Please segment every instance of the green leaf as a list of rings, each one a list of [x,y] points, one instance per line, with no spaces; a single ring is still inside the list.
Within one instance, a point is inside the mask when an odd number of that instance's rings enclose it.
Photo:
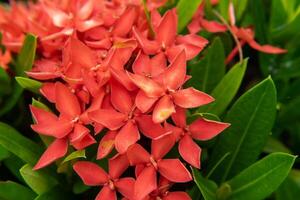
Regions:
[[[263,199],[267,197],[278,188],[278,187],[284,180],[287,176],[292,167],[296,157],[288,154],[282,153],[273,153],[262,159],[249,167],[232,179],[225,183],[230,186],[231,190],[230,196],[226,199],[235,200],[259,200]]]
[[[13,128],[8,125],[4,123],[0,122],[0,145],[1,145],[7,150],[14,154],[23,160],[23,161],[32,165],[34,165],[38,159],[41,154],[42,150],[41,149],[38,145],[22,135]]]
[[[32,99],[32,105],[35,107],[43,109],[49,112],[51,112],[51,111],[48,106],[47,106],[41,102],[33,98]]]
[[[210,104],[206,106],[201,107],[196,111],[199,112],[205,112],[214,114],[220,116],[225,110],[231,102],[234,97],[236,94],[240,86],[244,76],[247,67],[247,63],[248,59],[245,59],[244,61],[235,65],[223,78],[212,92],[211,94],[215,99],[215,101]]]
[[[233,0],[233,2],[235,10],[236,19],[239,20],[240,20],[243,15],[244,12],[247,7],[248,1],[249,0]]]
[[[9,152],[4,148],[0,145],[0,162],[5,159],[9,157],[10,156],[10,152]]]
[[[190,65],[192,78],[189,80],[188,84],[192,86],[201,91],[203,91],[209,94],[212,90],[217,85],[224,75],[225,73],[225,65],[224,61],[225,59],[224,48],[222,42],[220,38],[216,38],[213,42],[211,46],[209,46],[205,52],[205,55],[203,59],[198,62],[194,63]]]
[[[197,10],[199,5],[201,4],[202,0],[192,0],[194,1],[188,0],[179,0],[178,4],[177,4],[176,8],[178,15],[178,31],[179,33],[183,31],[183,30],[192,18],[194,14]]]
[[[80,194],[90,189],[91,187],[92,186],[88,186],[83,183],[82,180],[79,180],[75,182],[73,186],[72,191],[76,194]]]
[[[283,144],[278,140],[275,138],[271,136],[270,136],[267,141],[266,145],[265,145],[263,150],[267,153],[282,152],[291,154],[292,152]]]
[[[201,192],[205,200],[216,200],[216,195],[217,187],[216,183],[215,183],[212,181],[204,178],[197,169],[193,168],[192,167],[193,177],[194,181]]]
[[[294,200],[299,198],[300,196],[300,186],[298,186],[296,182],[289,176],[280,186],[276,192],[276,194],[275,192],[276,200]]]
[[[84,149],[82,150],[75,151],[70,154],[63,160],[61,164],[65,163],[78,158],[86,158],[85,151]]]
[[[29,187],[38,194],[42,194],[48,191],[56,185],[59,183],[52,177],[44,173],[42,172],[44,171],[37,171],[33,170],[31,166],[27,164],[20,169],[20,172],[23,178]]]
[[[5,70],[0,66],[0,96],[8,94],[11,92],[11,84],[10,86],[11,81],[9,76]],[[0,50],[1,52],[1,48]]]
[[[1,180],[0,185],[0,199],[7,200],[31,200],[35,198],[36,194],[28,188],[24,186],[14,182],[10,181],[2,182]]]
[[[33,200],[72,200],[77,198],[74,198],[73,194],[70,193],[63,190],[62,188],[58,187],[54,187],[54,188],[49,191],[48,191],[45,193],[40,195]]]
[[[16,80],[21,87],[30,91],[37,94],[41,93],[39,91],[39,90],[42,86],[42,83],[38,81],[28,78],[24,77],[18,77],[20,76],[14,78],[16,79]]]
[[[37,42],[37,37],[33,35],[29,34],[27,35],[26,35],[23,45],[17,58],[17,64],[16,69],[17,75],[22,76],[26,75],[25,74],[25,71],[29,71],[31,69],[34,62],[36,52]]]
[[[11,110],[18,101],[19,100],[21,95],[23,91],[23,88],[16,83],[16,81],[13,82],[12,91],[13,91],[11,95],[5,99],[4,103],[0,106],[0,116],[4,115],[5,114]]]
[[[219,2],[217,6],[220,12],[220,13],[225,20],[228,20],[229,18],[229,17],[228,13],[230,0],[223,0],[219,1]]]
[[[272,79],[269,77],[249,90],[238,99],[229,111],[224,120],[232,125],[221,134],[212,155],[212,159],[210,162],[210,167],[217,163],[222,156],[229,152],[231,153],[225,161],[217,168],[213,174],[213,177],[218,181],[223,181],[232,177],[256,161],[265,144],[272,127],[275,118],[276,108],[276,90]]]
[[[3,161],[3,162],[5,166],[13,175],[15,177],[21,182],[22,182],[23,184],[24,180],[21,175],[19,170],[25,163],[19,158],[13,154],[11,154],[10,157],[9,157]]]

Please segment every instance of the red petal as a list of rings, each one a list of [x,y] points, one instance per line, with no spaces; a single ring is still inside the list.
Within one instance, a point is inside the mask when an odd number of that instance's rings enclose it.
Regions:
[[[30,110],[34,119],[34,121],[38,124],[43,123],[47,123],[47,121],[50,125],[51,122],[56,122],[58,120],[57,116],[56,116],[52,113],[40,108],[35,107],[32,105],[30,105]]]
[[[122,178],[117,181],[114,183],[118,191],[119,192],[125,197],[129,199],[133,199],[134,188],[135,180],[132,178],[127,177],[129,178]]]
[[[124,125],[124,122],[126,118],[126,115],[123,114],[111,109],[99,109],[99,110],[88,113],[88,116],[94,121],[101,124],[111,130],[116,130],[120,128],[120,127]]]
[[[164,92],[164,88],[162,87],[156,82],[151,79],[141,75],[128,73],[129,78],[132,80],[135,85],[145,92],[145,94],[149,97],[157,97],[161,96]]]
[[[73,166],[73,168],[78,175],[80,176],[85,185],[92,186],[96,186],[105,184],[108,180],[108,174],[100,167],[96,164],[88,161],[77,161]]]
[[[46,80],[58,78],[62,75],[61,74],[57,72],[39,72],[29,71],[31,72],[26,72],[27,75],[32,78],[39,80]]]
[[[118,152],[121,153],[121,154],[126,152],[129,146],[136,143],[140,138],[140,135],[137,127],[135,123],[134,124],[131,120],[127,122],[125,126],[124,125],[118,133],[115,139],[115,147]]]
[[[150,155],[142,146],[138,144],[134,144],[128,148],[127,153],[128,159],[130,163],[130,165],[135,165],[139,164],[148,163],[149,161]]]
[[[186,75],[186,55],[184,50],[180,52],[164,73],[163,80],[164,78],[164,83],[168,89],[175,90],[182,86],[183,82],[184,83]]]
[[[57,120],[55,121],[48,122],[37,124],[31,125],[31,127],[34,131],[44,135],[52,136],[56,138],[62,138],[66,136],[73,128],[73,123],[69,121],[63,120]]]
[[[152,97],[154,98],[149,97],[141,90],[140,90],[137,95],[135,101],[135,103],[138,109],[144,113],[148,111],[154,104],[158,99],[157,97]]]
[[[230,126],[230,124],[209,120],[202,118],[200,118],[195,121],[189,126],[189,129],[192,134],[192,137],[199,140],[208,140],[214,137],[224,130],[225,129]]]
[[[185,135],[179,142],[179,147],[178,145],[179,152],[182,158],[187,162],[193,166],[199,169],[200,167],[200,163],[201,149],[192,139],[189,135],[185,134]]]
[[[163,200],[192,200],[188,194],[184,192],[170,192],[167,194],[168,195],[164,197]]]
[[[117,155],[110,159],[109,160],[109,174],[112,179],[116,179],[120,177],[123,173],[129,166],[129,162],[126,154],[117,154]]]
[[[176,42],[177,43],[183,45],[184,48],[186,53],[187,60],[193,59],[193,58],[201,52],[208,43],[208,40],[200,36],[193,34],[188,34],[190,35],[178,36],[177,35]]]
[[[171,96],[165,95],[159,100],[154,108],[153,113],[153,114],[152,118],[154,123],[161,123],[163,122],[171,116],[175,111],[174,105],[170,97]]]
[[[171,150],[175,143],[175,136],[174,138],[173,134],[168,134],[158,139],[152,140],[151,147],[151,153],[153,156],[155,160],[157,160],[161,159]]]
[[[65,138],[61,139],[58,139],[54,140],[54,142],[49,145],[47,149],[40,158],[36,165],[34,166],[34,170],[37,170],[46,166],[50,164],[56,160],[64,156],[67,152],[68,146],[67,139]]]
[[[155,54],[159,51],[160,47],[158,42],[156,41],[151,41],[149,40],[145,37],[134,27],[133,26],[132,32],[134,36],[143,50],[146,54],[151,55]]]
[[[227,27],[226,26],[215,21],[209,21],[202,18],[200,22],[201,26],[206,30],[209,32],[214,33],[221,32],[225,32],[227,31]]]
[[[163,73],[167,66],[167,61],[164,53],[162,52],[158,54],[156,54],[153,58],[152,56],[150,63],[151,61],[151,72],[150,74],[154,77],[158,76],[159,75],[162,73]]]
[[[190,88],[180,90],[172,94],[172,95],[174,99],[174,103],[179,106],[185,108],[193,108],[201,106],[209,103],[215,100],[214,99],[214,98],[203,92],[197,90],[191,87],[188,87]]]
[[[86,68],[90,68],[95,67],[96,63],[97,64],[95,55],[94,54],[92,50],[83,43],[80,41],[74,38],[71,38],[70,42],[70,46],[71,52],[69,52],[71,56],[71,60],[72,64],[76,64]]]
[[[167,11],[164,15],[157,29],[156,38],[162,45],[166,47],[170,46],[174,43],[177,32],[177,17],[175,9],[174,9]]]
[[[139,175],[136,180],[134,190],[134,195],[135,199],[143,199],[149,194],[156,189],[157,189],[157,183],[156,172],[154,168],[155,167],[150,166],[148,167],[146,167]]]
[[[262,45],[258,44],[255,40],[251,40],[250,42],[249,40],[249,45],[253,48],[259,51],[270,54],[279,54],[286,53],[287,51],[287,50],[280,48],[269,45]]]
[[[121,36],[119,37],[125,36],[129,33],[132,28],[133,25],[136,19],[137,15],[137,11],[136,7],[128,7],[119,19],[116,21],[115,26],[113,32],[114,35],[117,36]]]
[[[52,103],[55,103],[55,84],[53,83],[43,83],[43,85],[40,89],[41,94],[45,97]]]
[[[77,141],[71,143],[74,148],[78,150],[81,150],[91,145],[96,143],[96,140],[89,134],[85,135],[81,140],[77,140]]]
[[[98,194],[96,198],[94,199],[97,200],[117,200],[116,190],[115,192],[115,190],[111,190],[109,186],[107,185],[105,186],[104,186]]]
[[[179,159],[162,159],[164,160],[159,160],[157,164],[158,164],[158,170],[162,176],[163,176],[169,180],[176,183],[179,182],[188,182],[192,180],[192,177],[190,173],[181,162]]]
[[[47,7],[44,5],[45,6],[44,11],[46,11],[46,12],[52,20],[53,24],[58,27],[64,27],[68,25],[71,19],[71,17],[64,12],[60,10],[53,7],[47,6]]]
[[[117,132],[115,131],[108,131],[103,137],[100,142],[98,147],[97,158],[97,159],[101,159],[105,157],[113,150],[114,146],[115,136],[116,138]]]
[[[176,125],[177,126],[183,128],[187,127],[186,126],[186,109],[180,107],[176,107],[176,112],[171,116],[173,121]]]
[[[83,4],[85,5],[81,5],[78,10],[76,14],[76,18],[77,17],[82,20],[84,20],[88,18],[89,18],[92,13],[94,9],[94,3],[95,1],[93,0],[89,0],[91,1],[87,1]]]
[[[168,132],[158,123],[154,123],[151,115],[142,115],[138,117],[136,117],[136,120],[138,123],[139,128],[142,133],[147,137],[151,139],[156,139],[162,136]]]
[[[69,135],[70,142],[74,142],[82,139],[85,135],[89,134],[89,129],[82,125],[77,123],[78,124],[75,124],[73,132]]]
[[[184,134],[183,129],[176,126],[174,126],[166,122],[164,124],[165,129],[173,134],[176,140],[176,141],[180,139],[180,137]]]
[[[148,56],[141,52],[140,51],[136,58],[132,66],[132,69],[135,74],[144,75],[144,76],[147,75],[151,74],[151,70],[150,59]]]
[[[81,112],[81,110],[80,105],[76,96],[63,84],[59,82],[55,83],[56,107],[62,114],[66,114],[72,117],[77,117]]]
[[[131,97],[128,91],[120,84],[117,81],[113,80],[111,82],[111,102],[113,105],[118,111],[123,113],[126,114],[130,112],[132,108],[133,104],[132,98]]]
[[[137,88],[136,86],[130,79],[125,71],[126,70],[121,69],[120,71],[120,69],[110,68],[110,71],[113,77],[123,85],[127,90],[132,91],[136,89]]]

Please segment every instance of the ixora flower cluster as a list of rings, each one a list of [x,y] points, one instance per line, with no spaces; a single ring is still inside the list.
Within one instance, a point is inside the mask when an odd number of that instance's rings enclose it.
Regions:
[[[73,168],[87,186],[103,186],[96,199],[117,199],[117,193],[130,200],[159,199],[169,200],[174,199],[187,200],[191,198],[184,192],[169,190],[173,184],[192,181],[192,177],[186,165],[178,158],[165,158],[169,151],[178,144],[179,154],[186,164],[200,169],[201,149],[194,140],[209,140],[227,128],[230,124],[210,120],[200,117],[188,125],[186,113],[187,109],[194,108],[210,103],[215,100],[210,96],[191,87],[185,88],[184,84],[190,77],[187,73],[187,62],[199,54],[209,42],[196,34],[199,30],[226,31],[227,28],[215,22],[210,22],[204,19],[202,6],[189,27],[191,34],[177,35],[177,15],[175,9],[168,10],[162,17],[156,9],[165,2],[149,1],[147,5],[151,18],[145,14],[145,6],[138,1],[122,0],[105,1],[101,0],[58,0],[54,1],[44,0],[34,4],[30,3],[26,6],[13,2],[9,11],[0,8],[0,26],[3,31],[2,42],[6,48],[5,65],[11,52],[18,52],[25,37],[24,33],[29,32],[38,37],[38,53],[39,57],[31,71],[26,72],[29,77],[44,82],[40,92],[51,103],[55,104],[57,114],[31,105],[30,108],[35,122],[32,126],[33,130],[42,135],[50,136],[54,138],[34,168],[37,170],[46,166],[66,155],[70,146],[77,150],[81,150],[99,142],[96,159],[108,159],[109,167],[108,173],[98,165],[89,161],[79,161],[74,164]],[[259,44],[253,42],[253,34],[232,25],[240,39],[259,49]],[[132,166],[135,170],[135,177],[124,177],[124,172]],[[94,139],[100,135],[100,141]]]

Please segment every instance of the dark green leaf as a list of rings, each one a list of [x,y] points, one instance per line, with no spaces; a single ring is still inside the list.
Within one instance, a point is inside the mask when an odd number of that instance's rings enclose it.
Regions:
[[[75,199],[73,195],[72,194],[65,191],[61,188],[59,187],[55,187],[49,191],[45,193],[40,195],[33,200],[71,200]]]
[[[20,169],[20,172],[23,178],[29,187],[38,194],[42,194],[48,191],[56,185],[59,183],[52,177],[48,175],[42,171],[37,171],[33,170],[31,166],[27,164]]]
[[[294,200],[299,198],[300,196],[300,186],[298,186],[294,180],[290,177],[288,177],[280,186],[276,192],[276,200]]]
[[[194,182],[195,182],[202,194],[205,200],[216,200],[216,196],[217,184],[212,181],[204,178],[197,169],[193,168],[192,169]]]
[[[23,161],[32,165],[34,165],[38,159],[41,154],[42,150],[41,149],[38,145],[22,135],[13,128],[8,125],[4,123],[0,122],[0,145],[1,145],[7,150],[14,154],[23,160]]]
[[[36,36],[29,34],[27,35],[26,35],[23,45],[17,58],[17,64],[16,69],[17,75],[22,76],[26,75],[25,74],[25,71],[29,71],[31,69],[34,62],[36,50],[37,43],[37,39]]]
[[[0,182],[0,199],[7,200],[30,200],[34,199],[36,195],[33,191],[26,187],[17,183],[9,181],[5,182]]]
[[[224,61],[225,59],[224,48],[222,44],[221,38],[217,38],[213,41],[212,45],[207,48],[204,58],[198,62],[194,63],[190,66],[192,78],[189,80],[188,84],[192,86],[201,91],[203,91],[209,93],[211,92],[213,88],[217,85],[224,75],[225,73],[225,65]]]
[[[13,175],[15,177],[21,182],[23,183],[23,182],[25,183],[19,171],[19,170],[25,163],[19,158],[13,154],[11,154],[10,157],[9,157],[3,161],[3,162],[5,166]]]
[[[212,159],[210,162],[210,167],[217,163],[222,156],[229,152],[231,153],[225,161],[218,167],[213,175],[215,180],[222,181],[232,177],[256,161],[266,142],[267,138],[270,133],[275,118],[276,108],[276,90],[272,79],[269,77],[248,91],[238,99],[229,111],[224,121],[232,124],[231,126],[221,134],[212,155]]]
[[[41,93],[39,91],[39,90],[42,86],[42,83],[38,81],[28,78],[24,77],[15,77],[16,80],[21,87],[30,91],[37,94]]]
[[[288,154],[282,153],[273,153],[252,165],[243,171],[235,177],[224,184],[230,185],[231,191],[230,196],[226,199],[235,200],[259,200],[263,199],[267,197],[278,188],[278,187],[284,180],[287,176],[292,167],[296,157]]]
[[[33,98],[32,99],[32,105],[35,107],[43,109],[50,112],[51,111],[46,105],[39,101]]]
[[[11,91],[11,84],[10,86],[11,81],[9,76],[5,70],[0,66],[0,96],[7,94],[9,94]]]
[[[0,106],[0,116],[4,115],[5,114],[11,110],[13,108],[20,98],[21,95],[23,91],[23,88],[17,84],[15,80],[14,80],[12,88],[12,93],[9,97],[5,98],[5,99],[4,103]]]
[[[83,180],[79,180],[75,182],[73,186],[73,192],[76,194],[80,194],[86,191],[92,187],[86,185],[81,181]]]
[[[5,159],[9,157],[10,156],[10,152],[9,152],[4,148],[0,145],[0,162]]]
[[[210,104],[206,106],[200,107],[197,112],[203,112],[212,113],[219,116],[223,113],[228,106],[229,105],[236,94],[240,86],[244,76],[247,66],[247,59],[240,63],[235,65],[223,78],[212,92],[211,94],[215,99],[215,101]]]
[[[188,0],[179,0],[179,1],[176,7],[178,15],[178,31],[179,33],[183,31],[183,30],[192,18],[195,12],[197,11],[198,7],[202,1],[203,0],[192,0],[194,1]]]

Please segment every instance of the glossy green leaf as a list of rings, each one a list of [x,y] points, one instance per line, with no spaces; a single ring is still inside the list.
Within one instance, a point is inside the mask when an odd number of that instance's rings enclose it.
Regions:
[[[216,200],[216,196],[217,186],[214,182],[203,177],[197,169],[193,168],[192,167],[193,177],[194,181],[201,192],[201,193],[205,200]]]
[[[224,184],[230,187],[231,192],[229,194],[228,200],[261,200],[269,196],[273,192],[275,191],[288,175],[288,174],[292,167],[296,157],[288,154],[282,153],[273,153],[262,159],[249,167],[233,178]]]
[[[244,76],[247,66],[247,59],[246,59],[241,63],[236,64],[231,70],[227,72],[227,73],[212,92],[211,94],[215,99],[215,101],[210,104],[206,106],[201,107],[196,111],[199,112],[205,112],[214,114],[220,116],[225,110],[231,102],[234,97],[236,94],[240,86]]]
[[[48,175],[42,171],[37,171],[33,170],[31,166],[27,164],[20,169],[20,172],[23,178],[29,187],[38,194],[42,194],[48,191],[56,185],[59,183],[52,177]]]
[[[289,176],[280,186],[276,192],[275,194],[276,198],[276,200],[294,200],[299,198],[300,196],[300,186],[298,186],[296,182]]]
[[[9,152],[4,148],[0,145],[0,162],[5,159],[9,157],[10,156],[10,152]]]
[[[197,10],[199,5],[201,4],[202,0],[192,0],[194,1],[188,0],[179,0],[179,1],[176,7],[177,12],[178,16],[178,31],[179,33],[183,31],[183,30],[187,25],[192,18],[194,14]]]
[[[282,152],[291,154],[292,152],[283,144],[281,142],[275,138],[271,136],[270,135],[265,146],[264,147],[263,151],[267,153]]]
[[[15,77],[16,80],[21,87],[30,91],[37,94],[41,93],[39,91],[39,90],[42,86],[42,83],[38,81],[28,78],[24,77]]]
[[[249,0],[233,0],[233,2],[235,10],[236,20],[240,20],[244,13],[247,7],[248,1]]]
[[[0,185],[0,199],[7,200],[30,200],[34,199],[36,195],[33,191],[26,187],[17,183],[10,181],[2,182],[1,180]]]
[[[19,158],[13,154],[11,154],[8,158],[3,161],[4,164],[7,169],[12,173],[14,177],[18,179],[19,181],[23,183],[24,182],[25,184],[24,180],[21,175],[19,169],[25,164],[24,161],[23,161]]]
[[[221,181],[227,180],[227,179],[232,177],[256,161],[265,144],[274,122],[276,110],[276,90],[272,79],[269,77],[249,90],[238,99],[229,111],[224,120],[232,125],[221,134],[213,152],[212,159],[210,162],[210,167],[219,161],[225,154],[229,152],[231,153],[225,161],[217,168],[213,174],[214,180]]]
[[[225,62],[224,64],[225,57],[224,48],[222,42],[220,38],[216,38],[213,42],[212,45],[208,47],[204,54],[204,58],[201,60],[189,66],[191,70],[191,74],[192,78],[189,80],[188,84],[199,90],[204,92],[209,93],[212,91],[222,78],[224,76],[225,72]]]
[[[38,145],[22,135],[13,128],[8,125],[4,123],[0,122],[0,145],[1,145],[7,150],[14,154],[23,160],[23,161],[32,165],[34,165],[38,159],[41,154],[42,150],[41,149]]]
[[[30,34],[26,35],[26,36],[19,54],[17,58],[17,64],[16,69],[17,75],[22,76],[26,75],[25,74],[25,71],[29,71],[31,69],[34,62],[36,51],[37,44],[37,40],[36,36]]]

